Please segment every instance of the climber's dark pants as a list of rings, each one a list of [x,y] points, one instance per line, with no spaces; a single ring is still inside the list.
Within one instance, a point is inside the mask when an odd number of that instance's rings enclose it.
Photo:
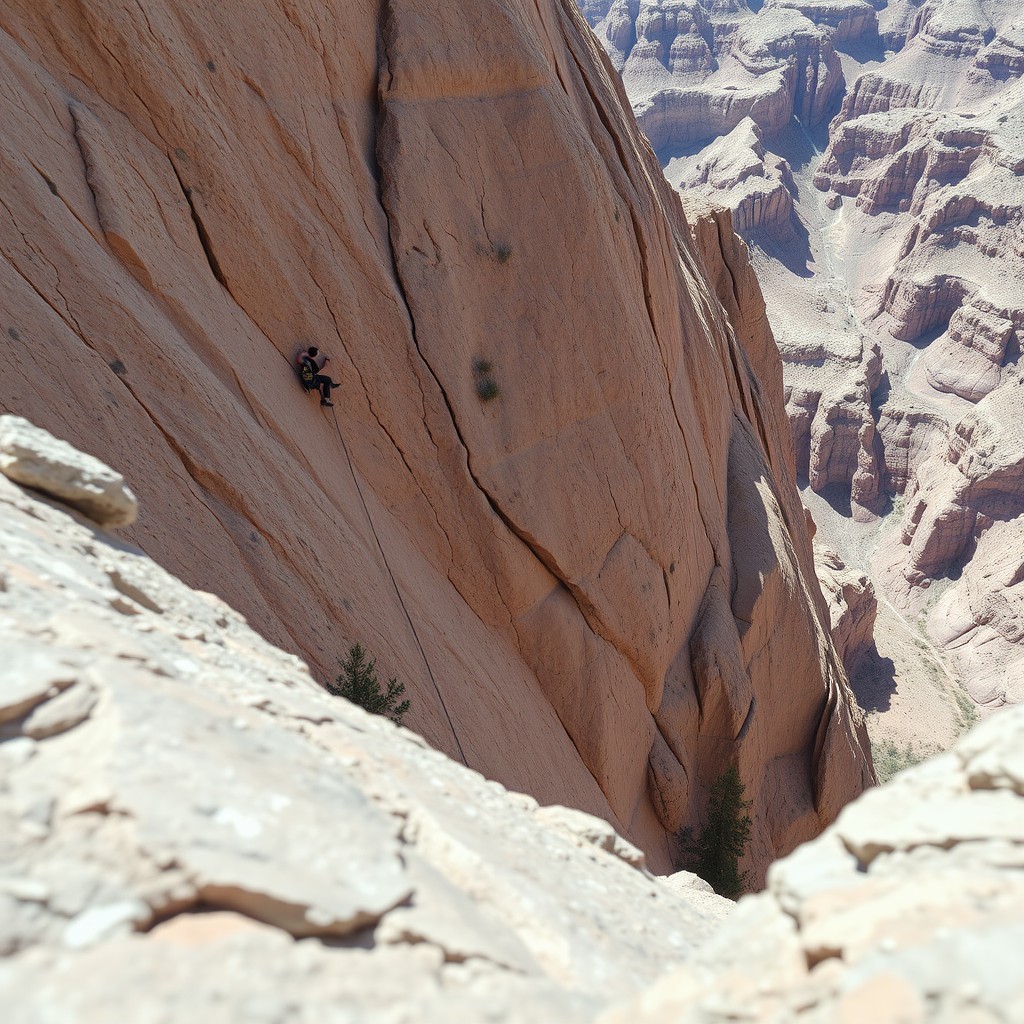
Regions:
[[[303,386],[306,391],[313,390],[319,388],[323,400],[330,400],[331,390],[333,383],[330,377],[321,373],[313,377],[312,381],[303,381]]]

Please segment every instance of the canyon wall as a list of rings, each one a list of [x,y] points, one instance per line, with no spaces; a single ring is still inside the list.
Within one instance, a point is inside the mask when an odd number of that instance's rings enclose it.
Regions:
[[[837,513],[857,529],[832,528],[827,542],[846,545],[845,557],[870,570],[895,608],[951,653],[975,699],[990,707],[1020,699],[1024,668],[1012,620],[1024,613],[1019,584],[1024,538],[1017,431],[1010,410],[1017,400],[1024,311],[1019,284],[1024,257],[1024,44],[1017,5],[1001,0],[807,0],[642,2],[632,5],[632,37],[619,31],[624,5],[588,0],[582,6],[618,67],[642,125],[655,95],[677,96],[672,128],[650,127],[666,175],[693,215],[724,207],[733,211],[737,228],[750,243],[785,368],[785,398],[793,434],[798,478],[824,498],[814,506],[824,523]],[[699,105],[736,109],[732,120],[686,113]],[[708,49],[701,62],[681,62],[698,36]],[[751,99],[769,91],[774,98],[770,114]],[[817,56],[799,57],[801,43],[814,37]],[[775,64],[754,60],[754,53],[774,54]],[[794,91],[794,67],[808,69]],[[877,532],[879,516],[895,520]]]
[[[407,722],[434,746],[508,786],[603,816],[646,850],[656,870],[670,867],[671,833],[702,818],[707,784],[737,759],[757,821],[749,863],[756,879],[773,856],[818,832],[873,776],[843,670],[833,646],[786,452],[779,380],[762,385],[749,367],[778,376],[768,350],[746,353],[707,274],[724,280],[735,257],[728,227],[706,273],[676,198],[630,116],[612,69],[572,3],[480,0],[454,8],[404,0],[347,4],[344,17],[323,3],[75,6],[15,0],[0,12],[2,210],[0,216],[1,409],[26,416],[117,466],[140,496],[142,513],[124,537],[192,584],[228,600],[267,640],[304,657],[323,681],[356,639],[405,684],[413,706]],[[293,354],[306,344],[322,345],[341,388],[330,411],[297,387]]]

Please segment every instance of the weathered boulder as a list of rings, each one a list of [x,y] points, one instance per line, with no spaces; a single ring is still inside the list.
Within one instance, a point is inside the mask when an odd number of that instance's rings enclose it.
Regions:
[[[78,451],[69,444],[34,426],[22,417],[3,414],[0,418],[0,473],[25,486],[31,487],[77,509],[100,525],[114,527],[131,525],[137,514],[137,500],[121,476],[98,460]]]
[[[1019,966],[1019,947],[1024,938],[1024,763],[1024,709],[1014,709],[978,725],[953,751],[904,773],[851,805],[825,834],[771,867],[767,892],[743,899],[732,916],[683,968],[658,982],[636,1000],[601,1017],[602,1024],[720,1021],[738,1019],[814,1022],[880,1020],[925,1022],[975,1019],[1011,1024],[1024,1019],[1024,979]]]

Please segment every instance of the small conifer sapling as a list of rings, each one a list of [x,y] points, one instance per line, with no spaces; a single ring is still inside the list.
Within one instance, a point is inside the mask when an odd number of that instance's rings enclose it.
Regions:
[[[405,691],[405,685],[392,678],[387,681],[386,690],[382,690],[376,671],[376,659],[368,659],[367,653],[358,642],[350,647],[347,657],[340,659],[341,672],[332,683],[328,683],[328,691],[334,695],[346,699],[372,713],[386,716],[396,724],[401,724],[402,718],[410,708],[410,700],[399,700]]]

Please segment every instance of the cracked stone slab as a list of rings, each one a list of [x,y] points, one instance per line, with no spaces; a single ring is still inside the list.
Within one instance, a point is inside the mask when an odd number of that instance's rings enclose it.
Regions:
[[[122,1019],[126,997],[137,1021],[346,1019],[407,1020],[588,1021],[615,994],[630,992],[680,960],[719,924],[720,908],[702,906],[652,877],[637,851],[602,820],[561,807],[547,808],[457,764],[413,734],[321,691],[301,661],[269,645],[218,599],[191,590],[133,549],[106,542],[79,519],[0,480],[0,564],[10,585],[0,592],[0,623],[18,655],[0,661],[5,722],[0,757],[0,1000],[14,1022]]]
[[[22,726],[23,733],[33,739],[42,740],[70,730],[88,719],[96,705],[98,697],[95,687],[86,681],[74,685],[38,706],[28,716]]]
[[[76,681],[78,674],[74,668],[62,662],[58,653],[52,649],[26,649],[24,645],[6,645],[0,645],[0,724],[22,717],[37,705],[61,692]]]

